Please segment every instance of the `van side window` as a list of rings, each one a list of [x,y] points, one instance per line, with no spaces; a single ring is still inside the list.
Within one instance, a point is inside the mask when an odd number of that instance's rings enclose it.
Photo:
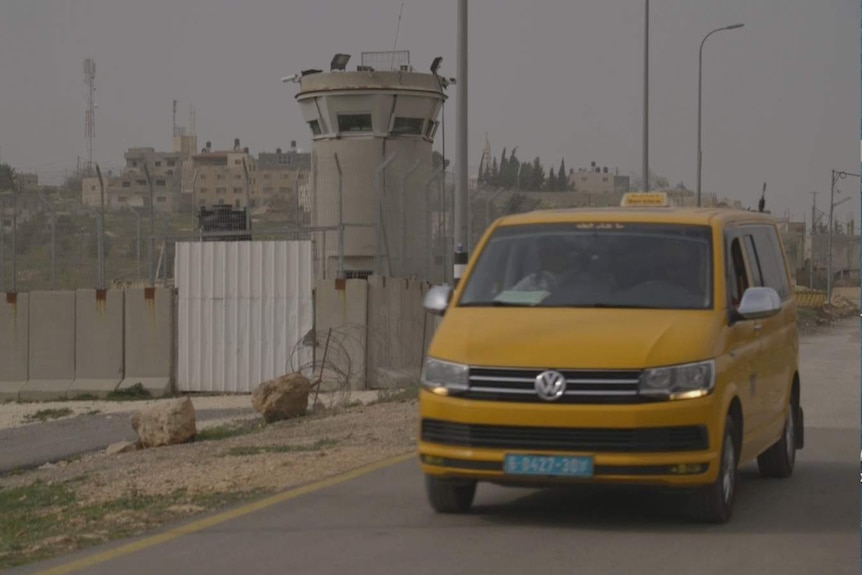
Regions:
[[[790,297],[790,292],[784,258],[776,231],[773,227],[759,226],[753,230],[754,243],[759,260],[765,286],[775,289],[783,301]]]
[[[733,238],[730,251],[731,259],[731,265],[730,284],[727,289],[730,295],[730,304],[735,310],[739,305],[743,294],[750,284],[748,278],[742,249],[739,238]]]
[[[751,285],[754,287],[764,287],[760,259],[755,248],[753,237],[750,235],[745,235],[744,238],[746,257],[748,264],[748,268],[751,275]]]

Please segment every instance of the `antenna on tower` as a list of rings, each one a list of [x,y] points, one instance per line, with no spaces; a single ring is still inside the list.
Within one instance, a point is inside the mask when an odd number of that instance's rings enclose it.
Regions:
[[[88,94],[87,109],[85,113],[85,134],[88,144],[88,160],[86,170],[88,175],[92,172],[93,164],[93,143],[95,135],[95,127],[94,114],[95,106],[94,102],[95,82],[95,64],[93,59],[87,58],[84,63],[84,78],[88,88]]]
[[[173,101],[172,125],[172,133],[174,137],[178,136],[177,129],[176,117],[177,107],[177,101],[175,98]]]
[[[196,114],[195,110],[194,105],[190,104],[189,109],[189,125],[190,135],[196,135]]]

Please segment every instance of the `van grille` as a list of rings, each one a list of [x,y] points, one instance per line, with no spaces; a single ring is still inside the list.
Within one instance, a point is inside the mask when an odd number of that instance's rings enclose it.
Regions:
[[[638,383],[641,372],[632,370],[620,371],[560,370],[567,382],[566,393],[558,399],[550,402],[539,397],[535,390],[535,379],[545,370],[537,369],[486,368],[470,368],[469,381],[469,391],[458,396],[466,399],[528,403],[577,404],[623,404],[640,403],[648,400],[638,395]]]
[[[422,441],[452,446],[477,448],[635,453],[677,452],[706,450],[708,446],[708,434],[705,426],[683,426],[628,429],[614,428],[559,428],[465,424],[432,419],[423,419],[421,423]]]

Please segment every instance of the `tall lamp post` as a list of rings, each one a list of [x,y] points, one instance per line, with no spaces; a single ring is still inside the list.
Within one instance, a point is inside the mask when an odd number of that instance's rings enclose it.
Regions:
[[[706,40],[714,33],[726,30],[731,30],[743,27],[745,25],[741,23],[715,29],[708,33],[703,39],[700,45],[699,54],[698,92],[698,133],[697,156],[697,206],[701,208],[701,176],[702,154],[701,142],[702,126],[702,61],[703,47]]]
[[[830,200],[829,219],[827,257],[827,303],[831,304],[833,287],[833,264],[832,260],[833,244],[834,216],[834,208],[850,199],[851,198],[845,198],[835,203],[834,197],[838,180],[843,179],[849,176],[860,178],[860,174],[834,170],[834,168],[831,172]]]

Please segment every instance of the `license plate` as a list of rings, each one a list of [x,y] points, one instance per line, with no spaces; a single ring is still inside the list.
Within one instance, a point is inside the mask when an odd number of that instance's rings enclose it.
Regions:
[[[504,459],[504,472],[508,474],[526,475],[585,477],[591,477],[593,473],[593,458],[588,456],[553,456],[518,454],[507,454]]]

